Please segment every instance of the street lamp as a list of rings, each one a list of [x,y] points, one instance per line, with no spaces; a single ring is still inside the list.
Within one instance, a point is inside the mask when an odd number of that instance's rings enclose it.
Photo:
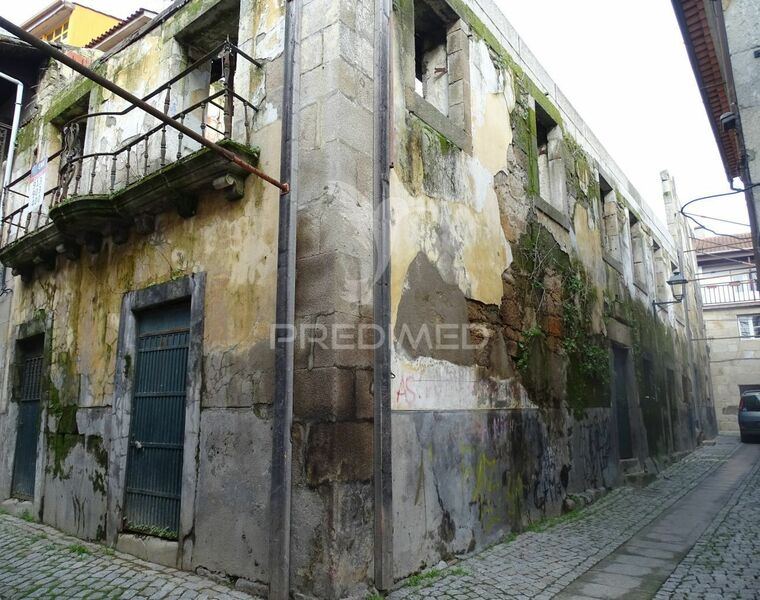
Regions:
[[[670,287],[674,299],[671,301],[653,301],[653,306],[656,310],[657,307],[673,304],[677,304],[682,302],[685,294],[685,285],[689,282],[677,269],[667,281],[667,283]]]

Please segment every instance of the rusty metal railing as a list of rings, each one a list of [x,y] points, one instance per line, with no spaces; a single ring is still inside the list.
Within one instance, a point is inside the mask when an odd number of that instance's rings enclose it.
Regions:
[[[124,140],[112,151],[85,151],[86,132],[91,128],[105,132],[105,119],[116,117],[123,123],[137,107],[131,104],[123,110],[94,112],[76,117],[64,125],[62,132],[63,148],[48,158],[49,164],[59,159],[56,183],[45,191],[43,204],[30,209],[28,194],[31,169],[10,183],[6,191],[10,211],[3,219],[0,234],[0,246],[4,246],[49,223],[48,210],[70,198],[86,195],[109,195],[159,171],[174,162],[200,149],[199,144],[161,122]],[[142,100],[157,102],[162,112],[201,134],[203,138],[215,141],[229,139],[250,145],[254,118],[259,109],[233,89],[235,74],[243,63],[261,69],[262,63],[251,57],[228,40],[207,53],[147,95]],[[207,90],[201,99],[187,106],[180,106],[189,95],[187,87],[197,85]],[[144,117],[137,127],[145,128]],[[198,89],[193,89],[196,98]]]

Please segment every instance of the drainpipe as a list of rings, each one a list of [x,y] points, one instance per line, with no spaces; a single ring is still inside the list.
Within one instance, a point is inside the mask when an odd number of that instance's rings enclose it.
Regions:
[[[16,97],[10,139],[9,151],[6,161],[6,166],[3,181],[3,195],[7,186],[11,179],[15,150],[15,143],[17,137],[22,107],[22,102],[24,90],[24,86],[22,82],[0,71],[0,78],[5,79],[16,86]],[[3,211],[0,218],[4,217],[4,206]]]
[[[373,363],[374,429],[374,585],[381,590],[389,590],[393,583],[392,520],[391,422],[390,307],[390,222],[389,177],[391,166],[389,142],[390,136],[391,93],[390,62],[391,47],[390,38],[391,0],[375,0],[374,129],[374,221],[373,225],[374,253],[373,320],[380,339],[376,340]]]
[[[6,188],[11,180],[15,151],[15,146],[19,125],[23,99],[24,87],[22,82],[0,71],[0,78],[4,79],[12,84],[16,85],[16,97],[10,137],[8,154],[6,158],[6,166],[3,178],[2,187],[0,191],[0,223],[5,216],[6,202]],[[5,292],[6,268],[4,265],[0,274],[0,287]],[[0,225],[0,235],[5,228]]]
[[[292,476],[292,446],[291,433],[293,417],[295,291],[296,269],[296,250],[299,116],[300,96],[300,23],[302,4],[297,0],[287,0],[285,7],[284,85],[282,110],[281,151],[281,176],[291,183],[289,189],[280,196],[277,277],[275,369],[275,382],[273,418],[272,465],[270,496],[269,575],[270,579],[269,600],[288,600],[290,587],[291,490]]]

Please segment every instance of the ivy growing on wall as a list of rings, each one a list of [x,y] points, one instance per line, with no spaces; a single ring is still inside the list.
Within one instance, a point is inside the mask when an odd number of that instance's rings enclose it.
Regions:
[[[568,408],[577,416],[581,416],[588,407],[609,406],[609,347],[603,336],[594,331],[592,316],[596,310],[599,295],[582,265],[564,252],[549,231],[534,220],[520,239],[512,271],[521,290],[523,299],[533,317],[533,322],[527,323],[518,346],[516,365],[528,390],[535,392],[553,388],[546,378],[551,377],[550,369],[545,367],[546,360],[533,361],[537,353],[544,357],[551,353],[559,355],[565,362],[564,398]]]

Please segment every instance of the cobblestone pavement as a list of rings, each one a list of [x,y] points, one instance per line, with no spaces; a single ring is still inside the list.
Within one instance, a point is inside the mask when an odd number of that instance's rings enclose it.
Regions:
[[[51,599],[56,598],[68,600],[76,598],[162,599],[203,600],[208,599],[251,600],[252,597],[193,574],[142,561],[132,556],[116,552],[99,545],[89,544],[44,525],[28,522],[6,515],[0,515],[0,600],[10,600],[36,598]]]
[[[656,600],[678,600],[690,598],[721,599],[760,598],[760,460],[756,462],[751,474],[736,491],[691,550],[667,580],[656,596]]]
[[[583,510],[577,517],[566,520],[544,531],[524,533],[511,541],[498,544],[447,569],[437,579],[433,575],[414,578],[388,597],[392,600],[441,599],[445,598],[470,599],[525,598],[548,599],[558,594],[570,584],[649,524],[697,486],[707,476],[727,461],[740,446],[737,437],[719,437],[714,446],[704,446],[662,472],[662,476],[644,489],[618,488],[596,503]],[[750,554],[744,562],[760,564],[760,557]],[[760,526],[753,529],[757,537]],[[758,503],[754,513],[757,519]]]
[[[440,573],[423,574],[390,595],[389,600],[446,599],[551,598],[572,588],[568,586],[606,559],[650,525],[668,519],[668,509],[695,496],[691,492],[735,454],[740,445],[736,437],[720,437],[715,446],[705,446],[663,472],[662,476],[645,489],[619,488],[572,517],[541,531],[529,532],[463,560]],[[229,599],[250,600],[250,596],[193,574],[155,565],[63,534],[47,526],[0,514],[0,600],[39,598]],[[714,519],[657,593],[656,600],[678,600],[685,598],[760,598],[760,459],[760,447],[752,448],[754,463]]]

